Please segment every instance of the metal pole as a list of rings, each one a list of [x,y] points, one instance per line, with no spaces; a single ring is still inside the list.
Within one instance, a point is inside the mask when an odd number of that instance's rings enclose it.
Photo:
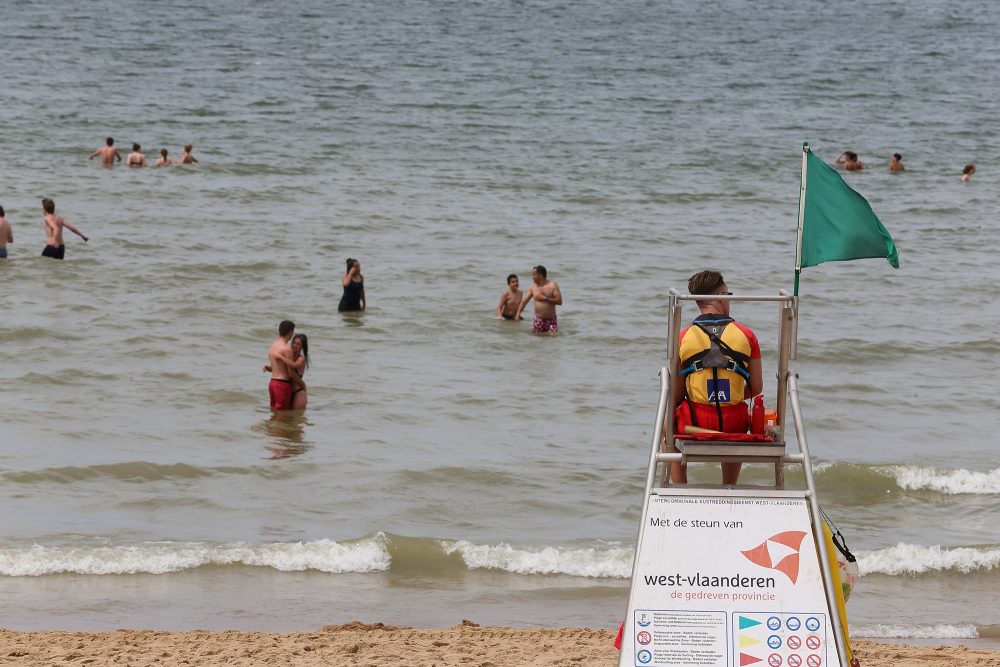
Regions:
[[[800,190],[797,225],[797,238],[796,249],[795,272],[793,295],[798,297],[799,289],[799,277],[801,269],[802,240],[804,224],[804,211],[806,199],[807,173],[807,160],[809,152],[808,142],[804,142],[802,149],[802,159],[800,181]]]
[[[673,437],[675,429],[675,413],[674,409],[677,403],[676,387],[679,368],[679,337],[681,326],[682,309],[681,304],[682,295],[675,288],[670,288],[668,300],[669,306],[668,317],[667,366],[660,373],[666,373],[668,383],[667,392],[667,410],[665,416],[662,445],[663,451],[675,451]],[[664,464],[661,486],[665,486],[670,483],[670,464]]]
[[[798,397],[796,375],[788,375],[788,390],[798,445],[803,457],[803,466],[816,548],[819,555],[821,571],[827,598],[828,609],[840,655],[841,667],[848,667],[845,636],[836,602],[836,593],[834,589],[826,547],[821,516],[816,495],[811,463]]]

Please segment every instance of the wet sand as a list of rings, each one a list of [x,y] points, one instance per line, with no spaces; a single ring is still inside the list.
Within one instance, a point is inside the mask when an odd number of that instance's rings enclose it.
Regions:
[[[37,632],[0,631],[0,665],[208,665],[405,665],[415,667],[468,667],[568,665],[609,667],[617,664],[618,652],[612,647],[613,633],[604,629],[482,627],[466,620],[451,628],[406,628],[356,622],[339,626],[326,626],[313,632],[296,633],[123,630],[112,632]],[[915,665],[942,667],[1000,666],[1000,651],[959,647],[930,646],[924,647],[857,641],[854,647],[862,665],[881,667]]]

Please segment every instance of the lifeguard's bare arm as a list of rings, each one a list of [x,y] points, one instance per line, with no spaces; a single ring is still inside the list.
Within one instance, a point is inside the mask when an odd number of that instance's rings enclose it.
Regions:
[[[763,389],[762,368],[762,362],[760,358],[750,359],[749,369],[750,375],[749,381],[750,385],[750,396],[755,396],[761,393]]]
[[[101,149],[97,149],[99,150],[96,150],[90,154],[88,159],[92,159],[97,156],[101,155]]]
[[[501,295],[498,305],[496,309],[496,313],[497,319],[502,319],[503,308],[505,304],[508,292],[505,290]]]

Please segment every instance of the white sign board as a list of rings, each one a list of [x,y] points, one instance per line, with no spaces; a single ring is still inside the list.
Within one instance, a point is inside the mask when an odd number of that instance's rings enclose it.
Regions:
[[[838,667],[840,662],[830,618],[806,499],[796,498],[659,496],[650,497],[637,551],[637,561],[622,638],[620,667],[673,667],[678,666],[717,667]]]

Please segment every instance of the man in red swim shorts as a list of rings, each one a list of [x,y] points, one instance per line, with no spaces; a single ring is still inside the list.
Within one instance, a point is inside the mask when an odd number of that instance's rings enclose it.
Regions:
[[[269,364],[271,368],[271,377],[269,385],[270,407],[272,411],[290,410],[292,406],[292,385],[287,365],[294,361],[289,343],[294,333],[295,324],[288,320],[279,323],[278,336],[271,344],[268,350]]]

